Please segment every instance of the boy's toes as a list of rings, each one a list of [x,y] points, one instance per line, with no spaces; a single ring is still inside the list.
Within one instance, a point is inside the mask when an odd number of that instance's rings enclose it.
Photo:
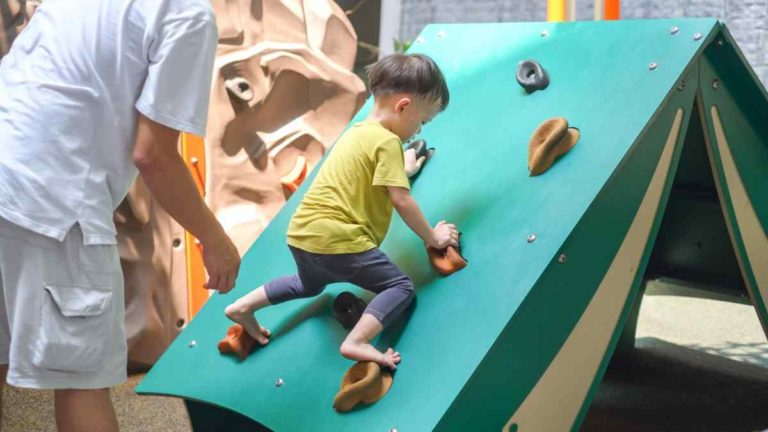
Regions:
[[[269,338],[271,337],[271,332],[268,328],[262,327],[261,328],[261,333],[264,337]]]

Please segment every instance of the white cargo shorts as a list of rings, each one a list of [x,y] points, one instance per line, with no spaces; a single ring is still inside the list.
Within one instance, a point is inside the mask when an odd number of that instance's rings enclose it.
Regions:
[[[62,242],[32,232],[0,218],[0,334],[0,363],[9,365],[7,383],[19,387],[45,389],[92,389],[111,387],[126,380],[127,350],[124,323],[124,286],[116,245],[85,246],[79,224],[73,227]]]

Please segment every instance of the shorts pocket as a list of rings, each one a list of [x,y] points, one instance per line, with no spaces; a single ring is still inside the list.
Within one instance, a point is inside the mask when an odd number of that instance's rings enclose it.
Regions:
[[[73,372],[85,372],[96,371],[102,367],[105,343],[113,324],[111,314],[112,292],[107,288],[86,288],[45,284],[44,288],[39,335],[32,361],[35,366],[43,369]]]

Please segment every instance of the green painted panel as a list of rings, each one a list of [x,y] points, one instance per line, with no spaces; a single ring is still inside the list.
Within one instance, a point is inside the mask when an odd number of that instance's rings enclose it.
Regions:
[[[764,232],[768,232],[768,183],[765,175],[768,162],[768,95],[741,53],[727,30],[723,29],[722,35],[718,38],[723,44],[714,44],[707,48],[701,60],[701,96],[712,153],[715,159],[717,175],[721,180],[721,184],[725,184],[720,153],[716,144],[714,127],[712,123],[710,110],[713,105],[717,107],[724,132],[727,138],[732,155],[747,193]],[[735,234],[734,242],[752,288],[758,286],[751,268],[744,247],[741,230],[737,224],[729,192],[723,187],[723,198],[730,224]],[[764,329],[768,336],[768,308],[760,295],[753,295],[752,298]]]
[[[452,94],[451,107],[427,127],[421,136],[439,149],[414,186],[413,193],[433,222],[443,218],[458,223],[464,235],[464,249],[471,266],[448,278],[440,278],[430,269],[420,240],[396,217],[383,249],[416,281],[417,301],[404,317],[382,335],[379,346],[395,345],[404,356],[390,393],[374,406],[339,416],[330,407],[344,370],[351,364],[337,353],[345,332],[331,317],[330,304],[338,291],[358,288],[335,284],[318,297],[264,310],[258,317],[276,334],[268,348],[257,351],[242,363],[218,354],[215,344],[229,326],[222,309],[232,300],[272,278],[295,271],[285,243],[285,228],[307,185],[293,197],[245,256],[235,291],[227,295],[214,295],[137,388],[140,393],[170,394],[227,407],[276,430],[431,430],[439,423],[509,323],[522,314],[527,296],[537,296],[535,284],[643,131],[707,38],[694,42],[693,33],[709,34],[717,24],[712,18],[607,22],[430,25],[413,49],[433,55],[445,72]],[[579,144],[543,176],[532,178],[527,173],[527,140],[540,121],[553,116],[564,116],[583,133]],[[527,95],[513,80],[518,61],[534,57],[550,72],[551,84],[547,90]],[[517,351],[555,351],[562,338],[532,340],[527,337],[513,347]],[[519,379],[530,380],[548,357],[540,354]],[[531,232],[539,237],[532,245],[525,241]],[[670,26],[680,26],[678,35],[669,35]],[[565,330],[573,311],[559,323]],[[285,379],[282,388],[273,385],[278,378]],[[660,66],[654,71],[647,67],[652,61]]]
[[[500,430],[516,410],[537,382],[571,332],[594,295],[625,236],[655,170],[678,107],[686,110],[679,141],[684,140],[684,133],[696,87],[691,86],[683,92],[675,92],[663,111],[628,153],[621,165],[598,195],[587,212],[560,249],[505,329],[475,375],[440,424],[439,430],[457,431],[473,429],[479,430]],[[654,244],[651,240],[646,248],[646,257],[638,270],[638,279],[628,299],[611,347],[590,347],[594,349],[607,350],[604,363],[609,360],[616,340],[623,326],[623,322],[637,291],[647,257]],[[679,144],[670,169],[667,190],[671,184],[681,147]],[[696,81],[696,71],[692,70],[685,79]],[[561,252],[567,256],[565,264],[557,261]],[[664,208],[665,192],[660,207],[659,220]],[[589,407],[590,396],[583,406],[583,412]],[[583,373],[575,364],[572,373]],[[483,411],[483,417],[476,417],[471,414]],[[655,237],[655,228],[649,236],[652,241]],[[594,382],[599,383],[600,373]],[[580,420],[573,425],[575,430]]]

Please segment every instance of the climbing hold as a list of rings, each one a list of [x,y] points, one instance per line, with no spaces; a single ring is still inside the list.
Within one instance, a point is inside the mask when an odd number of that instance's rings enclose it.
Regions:
[[[218,351],[223,354],[232,353],[237,355],[242,360],[248,356],[256,344],[256,340],[248,334],[240,324],[233,324],[228,328],[226,336],[218,344]]]
[[[360,403],[372,404],[382,398],[389,390],[392,384],[393,379],[391,371],[381,368],[377,363],[368,361],[366,362],[359,362],[350,367],[344,375],[341,384],[340,389],[334,399],[333,406],[336,411],[341,412],[348,412]]]
[[[248,102],[252,100],[254,96],[250,83],[245,79],[241,77],[237,77],[225,80],[224,84],[227,91],[230,96],[242,102]]]
[[[290,172],[281,178],[281,183],[291,194],[296,191],[306,178],[308,171],[308,163],[305,157],[301,155],[299,155],[296,160],[294,167]]]
[[[527,60],[519,62],[516,75],[517,82],[524,88],[527,93],[531,93],[537,90],[544,90],[549,84],[549,76],[545,69],[537,62],[533,60]]]
[[[339,294],[335,299],[332,307],[333,315],[335,318],[344,328],[349,329],[353,328],[360,318],[366,307],[365,302],[350,292],[344,291]]]
[[[467,266],[467,260],[461,255],[460,250],[452,246],[449,246],[442,250],[431,247],[427,247],[427,250],[430,261],[435,270],[442,275],[447,276],[460,270]]]
[[[435,148],[427,148],[427,144],[425,140],[421,139],[410,142],[406,147],[406,150],[415,149],[416,159],[423,157],[428,159],[434,154]]]
[[[580,136],[579,130],[568,126],[568,122],[563,118],[553,118],[545,121],[536,129],[529,142],[529,171],[531,176],[536,176],[545,172],[555,161],[559,157],[566,153],[575,146]]]

